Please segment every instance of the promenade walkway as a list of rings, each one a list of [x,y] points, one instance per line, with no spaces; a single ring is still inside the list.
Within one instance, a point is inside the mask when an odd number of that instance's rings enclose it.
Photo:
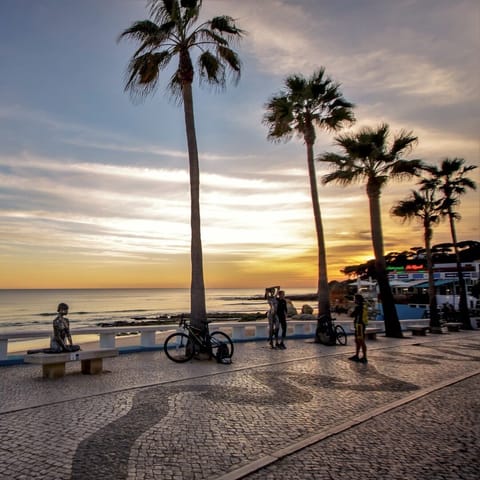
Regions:
[[[387,479],[478,480],[480,470],[480,331],[473,331],[399,339],[380,338],[369,343],[369,364],[363,365],[347,360],[353,351],[352,338],[346,347],[328,347],[301,340],[290,340],[286,351],[270,351],[262,341],[236,344],[233,365],[221,365],[211,361],[196,361],[181,365],[170,362],[162,351],[137,353],[104,360],[105,373],[94,376],[78,374],[78,366],[67,365],[67,376],[53,380],[43,379],[37,365],[20,365],[0,368],[0,480],[63,480],[240,479]]]

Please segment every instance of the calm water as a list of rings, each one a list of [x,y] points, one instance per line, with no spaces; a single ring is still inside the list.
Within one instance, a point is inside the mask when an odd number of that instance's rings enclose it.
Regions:
[[[55,314],[58,303],[65,302],[70,306],[69,317],[72,327],[93,326],[100,322],[108,322],[122,320],[130,320],[134,317],[145,317],[151,319],[161,315],[190,312],[190,294],[188,289],[62,289],[60,290],[0,290],[0,332],[16,331],[30,329],[50,327]],[[211,313],[218,312],[243,312],[252,313],[266,311],[267,306],[261,289],[208,289],[206,293],[207,311]],[[310,293],[309,289],[286,289],[287,293],[295,294]]]

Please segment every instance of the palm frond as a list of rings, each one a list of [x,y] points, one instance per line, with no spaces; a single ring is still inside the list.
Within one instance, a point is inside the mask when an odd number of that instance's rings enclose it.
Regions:
[[[342,156],[332,152],[328,152],[321,155],[317,156],[316,160],[326,163],[329,163],[331,168],[336,168],[333,172],[324,175],[321,180],[323,184],[336,183],[345,186],[357,182],[363,175],[363,170],[359,168],[349,156]]]
[[[181,0],[181,6],[185,9],[184,12],[183,21],[185,25],[193,23],[197,21],[200,15],[201,1],[199,0],[195,1],[195,0],[190,1],[186,0],[185,1]]]
[[[228,45],[228,41],[220,35],[213,31],[213,30],[206,28],[199,28],[195,33],[201,40],[205,42],[209,42],[216,45]]]
[[[288,94],[293,102],[303,101],[307,97],[306,93],[307,83],[304,77],[295,73],[294,75],[291,75],[285,79],[285,84]]]
[[[438,177],[439,175],[439,170],[437,166],[429,164],[423,164],[421,168],[424,171],[428,173],[433,177]]]
[[[334,108],[329,112],[331,113],[322,120],[322,124],[326,126],[328,130],[334,131],[338,130],[348,124],[351,124],[355,122],[355,117],[352,109],[353,105],[352,107],[345,107],[347,108],[339,107]]]
[[[126,29],[118,36],[117,41],[118,42],[122,40],[125,37],[142,42],[142,43],[148,41],[152,38],[156,38],[161,32],[159,25],[149,20],[141,20],[133,23],[130,27]]]
[[[226,46],[220,45],[217,50],[219,56],[229,67],[230,72],[232,72],[234,77],[234,82],[238,83],[241,73],[241,62],[239,57],[236,52]]]
[[[410,196],[406,199],[399,202],[393,206],[390,212],[393,216],[396,216],[402,219],[402,221],[410,220],[416,217],[422,221],[426,232],[432,233],[431,226],[439,223],[445,217],[446,213],[444,207],[444,203],[442,199],[437,197],[437,186],[434,182],[429,189],[427,185],[417,191],[412,189]]]
[[[310,83],[315,84],[321,84],[325,82],[325,69],[324,67],[320,67],[320,68],[313,72]],[[329,80],[329,77],[327,77],[327,80]]]
[[[344,186],[350,185],[355,182],[359,180],[358,172],[353,169],[341,169],[324,175],[321,179],[322,184],[335,183]]]
[[[228,36],[229,40],[234,40],[239,38],[245,35],[245,31],[237,27],[233,18],[229,16],[224,15],[215,17],[210,20],[210,28],[213,30],[217,30],[223,34]]]
[[[342,169],[346,168],[350,164],[350,160],[347,156],[342,156],[338,154],[330,152],[326,152],[328,153],[321,154],[316,157],[316,161],[328,163],[332,166]]]
[[[151,16],[158,22],[160,23],[171,20],[178,22],[181,18],[181,12],[180,5],[178,0],[149,0],[148,4]]]
[[[148,95],[156,88],[158,80],[159,70],[165,66],[171,59],[171,54],[167,51],[153,53],[148,53],[132,58],[127,68],[126,77],[125,91],[129,91],[133,98],[143,97]]]
[[[181,0],[181,5],[183,8],[192,9],[200,6],[201,4],[201,0]]]
[[[405,154],[411,151],[418,141],[418,137],[414,136],[412,132],[409,132],[402,130],[394,139],[391,147],[389,152],[392,158],[396,158],[399,154]]]
[[[456,173],[460,171],[465,162],[464,158],[450,158],[446,157],[448,158],[443,159],[441,163],[440,169],[443,176],[449,176]]]
[[[389,172],[392,178],[397,179],[406,179],[410,178],[415,175],[419,172],[423,164],[422,160],[418,159],[414,159],[408,160],[400,159],[393,162],[389,167]]]
[[[391,216],[392,215],[400,218],[402,222],[407,222],[412,220],[416,216],[417,216],[422,207],[422,201],[418,202],[415,196],[416,192],[412,191],[413,198],[408,199],[400,201],[390,209]]]
[[[208,83],[217,84],[223,86],[225,82],[225,76],[224,69],[223,65],[219,62],[217,57],[207,50],[201,54],[198,58],[198,63],[200,75],[201,79],[206,79]]]
[[[172,100],[177,105],[181,105],[183,97],[182,96],[182,84],[177,70],[170,79],[168,86],[168,91],[170,92]]]
[[[266,110],[262,122],[269,128],[268,139],[271,141],[277,142],[282,140],[287,141],[293,136],[294,131],[291,125],[294,119],[291,102],[290,104],[287,96],[281,94],[271,98],[269,102],[265,105]]]

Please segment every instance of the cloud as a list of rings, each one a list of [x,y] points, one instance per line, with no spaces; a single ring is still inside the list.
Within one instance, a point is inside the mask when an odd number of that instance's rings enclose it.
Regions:
[[[266,139],[267,132],[261,121],[267,99],[282,88],[283,77],[296,72],[308,76],[321,65],[340,84],[347,99],[355,103],[358,122],[351,130],[388,122],[393,132],[404,128],[419,136],[419,145],[410,155],[434,162],[446,156],[460,156],[477,165],[479,156],[478,63],[478,4],[472,0],[400,0],[396,2],[344,0],[333,2],[325,0],[210,0],[202,6],[206,18],[222,12],[233,16],[249,33],[237,47],[244,64],[241,83],[218,96],[195,85],[194,96],[200,161],[202,234],[207,276],[234,283],[235,279],[267,279],[273,275],[315,285],[316,273],[316,244],[304,142],[296,137],[287,143],[271,144]],[[44,0],[40,17],[12,7],[6,14],[6,27],[0,33],[5,72],[0,96],[0,256],[10,264],[34,262],[48,271],[47,260],[86,269],[115,271],[128,264],[136,279],[142,273],[133,266],[141,263],[150,284],[157,284],[153,265],[159,265],[168,279],[188,278],[190,238],[190,200],[188,163],[183,112],[160,92],[135,107],[121,89],[124,70],[132,51],[131,45],[115,45],[115,36],[134,20],[148,17],[142,2],[106,2],[94,9],[92,0],[77,4],[74,18],[69,7],[55,4],[55,29],[48,12],[54,2]],[[343,266],[372,257],[367,198],[363,184],[346,188],[318,186],[331,276],[337,279]],[[415,183],[389,184],[382,194],[385,247],[396,250],[423,243],[420,226],[400,224],[388,214],[393,203],[406,196]],[[462,202],[459,238],[478,237],[478,197],[468,194]],[[315,153],[333,150],[333,134],[318,131]],[[436,241],[448,241],[448,228],[441,226],[434,232]],[[88,24],[88,39],[75,25]],[[18,28],[19,19],[33,27],[27,31]],[[478,183],[480,168],[471,175]],[[68,49],[57,38],[67,38]],[[25,64],[35,75],[26,74]],[[325,172],[318,166],[318,178]]]

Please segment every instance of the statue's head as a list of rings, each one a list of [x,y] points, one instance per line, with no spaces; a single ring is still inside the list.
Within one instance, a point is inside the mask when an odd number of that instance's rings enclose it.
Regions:
[[[60,313],[67,313],[69,308],[67,304],[65,303],[60,303],[57,308],[57,312]]]

